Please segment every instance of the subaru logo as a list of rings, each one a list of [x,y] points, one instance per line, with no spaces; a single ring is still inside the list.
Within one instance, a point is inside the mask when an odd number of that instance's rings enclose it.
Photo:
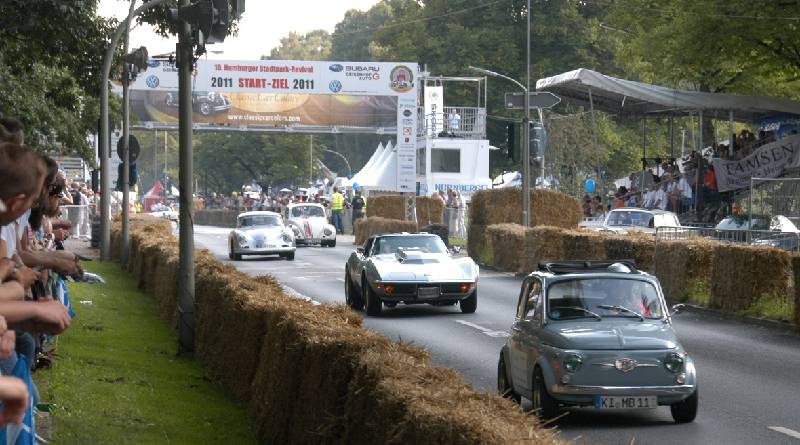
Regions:
[[[344,67],[340,64],[332,64],[334,65],[330,65],[329,68],[332,72],[339,72],[343,71]]]
[[[160,66],[160,61],[153,59],[149,59],[147,63],[149,66],[154,68]]]
[[[333,92],[336,93],[340,92],[342,88],[342,84],[341,82],[337,80],[332,80],[329,85],[329,89]]]
[[[154,75],[151,75],[146,78],[146,85],[151,88],[155,88],[158,87],[160,82],[158,77]]]

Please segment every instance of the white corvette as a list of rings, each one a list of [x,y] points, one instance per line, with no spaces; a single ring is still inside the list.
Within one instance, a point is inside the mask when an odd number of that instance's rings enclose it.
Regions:
[[[328,246],[335,247],[336,243],[336,230],[334,226],[328,223],[324,206],[317,203],[293,203],[286,206],[286,224],[293,232],[296,243],[305,245],[318,244],[324,247]]]
[[[265,211],[252,211],[238,215],[236,228],[229,233],[229,258],[233,260],[241,260],[243,255],[267,255],[276,254],[290,261],[294,259],[296,248],[294,236],[291,229],[284,226],[282,218],[278,213]]]

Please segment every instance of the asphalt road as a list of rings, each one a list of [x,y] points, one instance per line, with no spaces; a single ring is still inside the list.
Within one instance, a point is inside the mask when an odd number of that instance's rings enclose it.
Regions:
[[[591,409],[573,410],[555,425],[565,438],[596,444],[800,444],[800,335],[782,330],[752,325],[696,313],[682,313],[675,316],[675,326],[680,340],[695,360],[698,371],[700,395],[700,408],[696,422],[675,426],[667,407],[647,411],[597,412]],[[415,344],[428,349],[435,364],[454,368],[477,389],[494,391],[498,354],[512,322],[521,279],[508,274],[482,269],[479,284],[478,308],[475,314],[462,314],[458,307],[402,306],[385,310],[381,318],[365,317],[364,325],[391,338]],[[353,248],[352,237],[341,237],[336,248],[300,247],[293,262],[273,257],[249,257],[234,263],[240,270],[253,275],[273,274],[289,289],[321,303],[344,303],[343,282],[345,262]],[[196,246],[209,249],[221,260],[227,261],[227,229],[213,227],[195,226]]]

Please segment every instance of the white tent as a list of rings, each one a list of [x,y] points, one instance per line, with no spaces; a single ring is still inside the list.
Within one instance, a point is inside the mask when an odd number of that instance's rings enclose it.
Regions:
[[[352,183],[357,183],[366,190],[385,190],[394,191],[396,188],[397,164],[397,154],[390,141],[385,147],[373,166],[366,172],[362,169],[360,178]]]
[[[384,152],[385,148],[381,142],[373,154],[368,161],[361,170],[352,177],[350,181],[352,183],[357,183],[362,175],[362,172],[368,172],[375,164],[380,157]]]
[[[592,70],[582,68],[554,76],[540,79],[536,82],[536,89],[550,91],[573,103],[589,107],[591,103],[595,109],[618,114],[640,115],[660,113],[683,114],[694,111],[702,111],[708,115],[717,112],[723,116],[732,111],[735,120],[757,121],[771,115],[782,113],[800,114],[800,101],[771,97],[747,96],[673,89],[661,86],[611,77]]]

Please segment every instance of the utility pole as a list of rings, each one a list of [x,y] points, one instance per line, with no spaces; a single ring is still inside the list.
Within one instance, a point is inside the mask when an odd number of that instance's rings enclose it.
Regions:
[[[179,40],[176,53],[179,72],[179,213],[179,270],[178,283],[179,305],[179,354],[188,353],[194,350],[195,321],[194,316],[195,290],[194,260],[192,184],[193,163],[192,154],[192,92],[193,46],[191,25],[182,19],[179,23]],[[184,7],[189,5],[189,0],[180,0],[179,6]]]
[[[310,135],[309,156],[309,186],[313,186],[313,135]]]
[[[522,223],[523,227],[529,227],[530,225],[530,168],[530,96],[530,77],[531,63],[530,59],[531,53],[531,43],[530,39],[531,33],[531,0],[527,0],[527,30],[526,39],[527,43],[526,50],[526,87],[524,103],[525,116],[523,120],[523,132],[522,139],[525,145],[521,158],[522,162],[522,173],[523,177],[522,192],[523,196]]]

